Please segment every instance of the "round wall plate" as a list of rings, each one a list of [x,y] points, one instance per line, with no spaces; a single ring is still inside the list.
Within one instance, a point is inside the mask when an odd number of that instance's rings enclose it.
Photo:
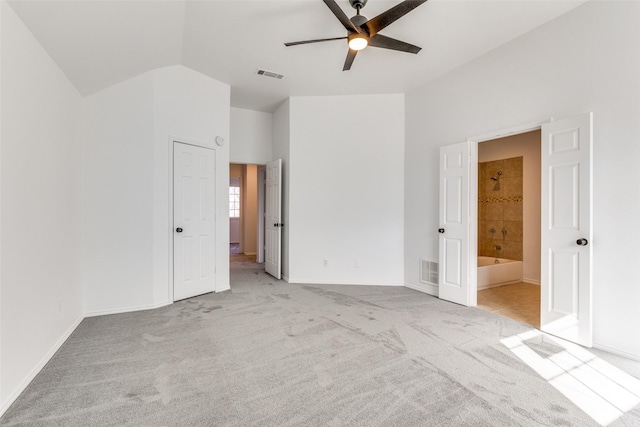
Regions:
[[[221,136],[216,136],[215,141],[218,146],[223,146],[225,143],[225,139]]]

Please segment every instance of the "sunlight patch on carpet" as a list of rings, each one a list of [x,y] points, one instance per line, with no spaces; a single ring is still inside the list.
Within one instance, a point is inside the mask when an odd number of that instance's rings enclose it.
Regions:
[[[580,346],[543,333],[538,330],[532,330],[500,340],[502,344],[509,348],[513,353],[599,424],[604,426],[611,423],[640,404],[640,384],[639,380],[604,361]]]

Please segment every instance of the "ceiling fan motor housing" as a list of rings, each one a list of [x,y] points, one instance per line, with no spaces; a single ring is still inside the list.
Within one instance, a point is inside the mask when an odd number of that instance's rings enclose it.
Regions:
[[[349,0],[349,1],[351,5],[354,9],[358,10],[362,8],[366,5],[367,1],[368,0]]]
[[[356,27],[360,27],[369,20],[365,16],[361,15],[357,15],[355,16],[354,16],[350,19],[352,22]]]

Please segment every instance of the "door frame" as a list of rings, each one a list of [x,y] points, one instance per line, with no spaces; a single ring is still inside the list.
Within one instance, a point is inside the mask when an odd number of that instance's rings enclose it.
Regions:
[[[241,161],[243,162],[229,161],[229,165],[234,164],[244,166],[253,165],[257,167],[257,194],[258,200],[257,205],[257,234],[256,263],[264,262],[264,256],[265,250],[264,246],[265,214],[265,190],[264,186],[265,182],[265,177],[261,175],[261,171],[266,171],[266,164],[260,163]],[[240,212],[241,210],[240,217],[242,219],[244,212],[244,206],[246,204],[241,201],[244,193],[243,188],[244,183],[242,175],[240,178],[241,191]],[[239,247],[242,253],[244,251],[243,240],[244,226],[240,225],[240,242]]]
[[[468,299],[470,302],[470,306],[477,306],[477,255],[478,233],[478,147],[480,143],[492,140],[525,133],[541,129],[543,124],[552,122],[554,118],[551,118],[508,128],[474,136],[467,139],[469,146],[469,154],[470,158],[469,163],[470,170],[469,185],[469,206],[470,212],[469,219],[470,223],[469,236],[470,253],[469,260],[469,292]]]
[[[168,273],[168,303],[173,305],[174,301],[174,202],[174,151],[175,143],[179,143],[216,151],[216,149],[208,144],[183,138],[169,136],[169,156],[168,161],[169,179],[168,186],[169,190],[168,207]],[[217,208],[213,210],[214,229],[217,233],[218,218]],[[218,202],[216,185],[214,185],[214,201],[216,208]],[[219,284],[216,276],[214,287],[214,292],[219,292]],[[214,275],[216,275],[216,257],[212,258]],[[214,246],[217,240],[214,236]],[[214,168],[214,175],[217,179],[216,173]]]

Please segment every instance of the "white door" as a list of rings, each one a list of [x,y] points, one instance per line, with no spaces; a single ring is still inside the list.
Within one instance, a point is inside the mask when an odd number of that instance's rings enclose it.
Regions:
[[[469,153],[469,142],[440,147],[440,163],[439,238],[439,298],[463,305],[471,305],[470,295],[469,264]]]
[[[183,299],[215,291],[215,277],[214,273],[215,255],[215,150],[175,142],[174,147],[174,288],[174,301]]]
[[[281,233],[282,229],[281,206],[281,200],[282,192],[281,188],[282,172],[282,162],[280,158],[267,165],[266,171],[266,175],[265,240],[265,271],[277,279],[281,279]]]
[[[591,174],[592,166],[592,115],[589,113],[572,118],[555,121],[542,126],[542,211],[541,226],[542,230],[541,279],[541,327],[543,331],[586,346],[592,346],[592,292],[591,288],[592,222]]]
[[[265,218],[266,212],[265,204],[266,182],[266,168],[262,165],[258,171],[258,245],[256,261],[258,263],[265,263]]]

